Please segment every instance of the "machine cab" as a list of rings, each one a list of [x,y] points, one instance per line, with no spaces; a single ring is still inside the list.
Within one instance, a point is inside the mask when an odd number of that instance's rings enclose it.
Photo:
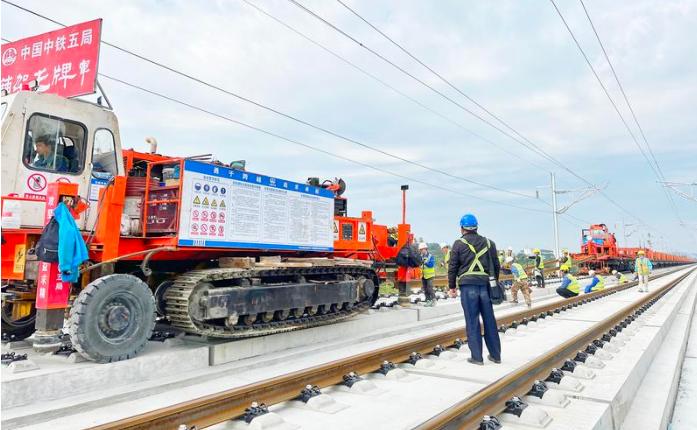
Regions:
[[[101,106],[77,99],[67,99],[59,96],[28,91],[23,91],[2,97],[1,103],[2,125],[2,193],[4,205],[11,201],[19,209],[21,228],[40,228],[43,224],[43,203],[46,197],[47,183],[59,181],[79,184],[79,195],[89,202],[90,207],[84,216],[76,221],[82,230],[91,230],[96,217],[100,189],[104,187],[112,177],[124,174],[124,170],[117,119],[113,112]]]

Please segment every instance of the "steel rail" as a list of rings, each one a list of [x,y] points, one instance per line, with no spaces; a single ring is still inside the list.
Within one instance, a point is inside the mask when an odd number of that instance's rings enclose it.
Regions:
[[[553,368],[559,368],[563,363],[596,339],[600,337],[643,306],[662,296],[679,284],[695,271],[694,267],[670,283],[644,296],[639,300],[630,304],[576,336],[566,341],[547,353],[531,361],[517,370],[496,381],[416,427],[417,430],[444,429],[478,429],[482,418],[486,415],[497,415],[505,409],[505,402],[515,396],[522,397],[529,391],[536,380],[544,380]]]
[[[200,429],[243,416],[246,410],[253,401],[270,405],[297,398],[301,390],[308,385],[316,385],[321,388],[342,383],[344,375],[353,372],[360,375],[377,371],[384,361],[397,363],[406,361],[412,352],[430,353],[436,345],[449,346],[454,344],[457,339],[465,339],[464,321],[462,327],[402,342],[392,345],[253,383],[195,399],[93,427],[93,430],[158,429],[167,430],[175,428],[182,424]],[[637,285],[637,281],[608,288],[601,291],[581,295],[558,302],[540,305],[497,319],[499,327],[507,326],[513,323],[549,315],[610,295]],[[651,278],[656,279],[676,272],[672,271]]]

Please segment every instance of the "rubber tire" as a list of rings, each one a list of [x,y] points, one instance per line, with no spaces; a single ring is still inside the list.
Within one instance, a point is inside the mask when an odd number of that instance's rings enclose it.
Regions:
[[[75,301],[70,311],[70,318],[69,331],[73,347],[83,356],[90,360],[101,363],[114,362],[131,358],[138,354],[144,348],[152,334],[155,324],[155,299],[148,285],[138,278],[127,274],[113,274],[96,279],[83,289]],[[134,301],[135,306],[130,309],[133,316],[132,323],[135,327],[134,331],[125,339],[115,342],[107,340],[100,331],[98,324],[98,316],[101,307],[117,296],[126,297]]]
[[[33,308],[31,314],[26,317],[16,321],[14,321],[5,318],[4,312],[2,312],[1,330],[3,334],[14,335],[16,340],[21,340],[25,339],[33,334],[35,330],[36,308]]]

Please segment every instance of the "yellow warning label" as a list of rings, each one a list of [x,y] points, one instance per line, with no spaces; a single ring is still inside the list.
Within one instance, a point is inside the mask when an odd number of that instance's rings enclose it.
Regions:
[[[217,202],[214,198],[211,203],[211,207],[213,208],[217,208],[218,204],[217,206]]]
[[[19,244],[15,246],[14,263],[13,268],[13,272],[18,273],[24,273],[25,266],[26,252],[26,244]]]
[[[367,239],[367,233],[366,235],[367,230],[366,223],[362,222],[358,223],[358,229],[357,240],[360,242],[365,242]]]
[[[225,205],[224,200],[221,200],[220,205],[219,204],[220,208],[225,208]]]
[[[338,223],[334,223],[334,233],[338,233]]]
[[[199,196],[195,196],[194,201],[193,199],[193,204],[200,204],[200,201]]]
[[[203,206],[207,206],[209,205],[209,201],[208,201],[207,197],[204,197],[204,199],[202,203]]]

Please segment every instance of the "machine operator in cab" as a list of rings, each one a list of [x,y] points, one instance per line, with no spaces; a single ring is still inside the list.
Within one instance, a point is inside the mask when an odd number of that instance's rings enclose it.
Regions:
[[[489,354],[487,358],[494,363],[501,363],[501,345],[497,325],[489,292],[489,275],[498,280],[500,268],[496,247],[494,242],[478,234],[478,222],[475,216],[471,214],[465,214],[460,221],[462,237],[455,241],[451,249],[448,271],[449,293],[450,297],[457,297],[457,288],[460,288],[460,296],[466,322],[467,342],[472,355],[468,360],[472,364],[484,365],[482,350],[482,338],[480,320],[481,314],[484,331],[484,338]]]
[[[64,156],[56,154],[55,141],[51,135],[43,135],[36,138],[34,142],[34,147],[36,154],[35,159],[31,162],[31,166],[39,169],[60,172],[67,172],[69,169],[69,165],[68,161]]]

